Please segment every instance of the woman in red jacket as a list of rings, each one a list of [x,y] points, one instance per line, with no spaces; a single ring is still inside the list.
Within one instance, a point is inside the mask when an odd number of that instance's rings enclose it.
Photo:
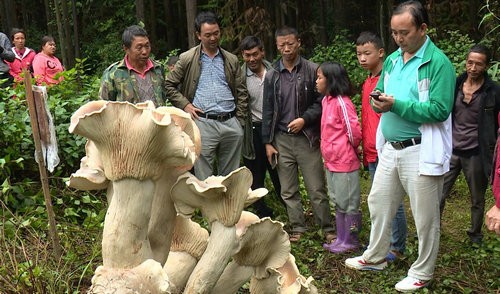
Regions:
[[[6,62],[10,68],[10,75],[14,76],[14,80],[17,84],[23,80],[23,76],[21,76],[23,69],[27,69],[32,73],[32,63],[34,58],[36,54],[34,50],[27,47],[25,47],[26,37],[25,32],[21,29],[17,28],[13,28],[11,32],[11,41],[14,46],[10,49],[14,52],[15,57],[14,61],[10,62]]]

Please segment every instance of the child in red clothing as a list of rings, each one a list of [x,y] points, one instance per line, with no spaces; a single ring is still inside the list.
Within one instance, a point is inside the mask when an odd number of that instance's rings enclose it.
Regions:
[[[330,198],[335,203],[336,211],[337,238],[333,243],[323,245],[324,248],[334,253],[341,253],[359,249],[358,231],[361,224],[359,175],[360,162],[358,156],[358,148],[361,141],[361,130],[357,115],[356,109],[349,97],[354,94],[353,88],[345,68],[338,63],[325,62],[318,67],[316,84],[318,92],[325,95],[322,101],[321,134],[321,151],[323,155]]]

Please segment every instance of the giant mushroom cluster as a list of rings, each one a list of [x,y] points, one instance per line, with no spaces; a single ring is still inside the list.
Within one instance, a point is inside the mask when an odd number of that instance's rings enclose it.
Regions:
[[[81,162],[80,169],[72,174],[67,184],[71,187],[82,190],[107,189],[108,207],[104,223],[102,242],[103,265],[96,268],[89,293],[235,293],[249,280],[250,293],[318,293],[310,278],[305,278],[298,271],[294,258],[290,253],[290,243],[281,223],[265,218],[261,219],[243,209],[267,193],[266,189],[251,190],[252,175],[247,168],[240,168],[225,176],[213,176],[201,181],[189,172],[200,152],[200,136],[198,128],[187,113],[172,107],[155,107],[151,102],[132,104],[127,102],[93,101],[81,107],[72,116],[69,132],[88,138],[85,148],[86,155]],[[208,224],[208,230],[191,220],[196,211],[200,211]]]

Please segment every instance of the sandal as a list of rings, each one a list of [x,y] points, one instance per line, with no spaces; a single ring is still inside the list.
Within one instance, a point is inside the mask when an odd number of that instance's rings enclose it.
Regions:
[[[291,233],[291,235],[289,237],[289,241],[292,242],[296,242],[300,241],[301,237],[302,237],[302,233],[298,232],[293,232],[295,233]]]
[[[337,238],[336,234],[332,232],[327,232],[323,235],[325,236],[326,243],[329,244]]]

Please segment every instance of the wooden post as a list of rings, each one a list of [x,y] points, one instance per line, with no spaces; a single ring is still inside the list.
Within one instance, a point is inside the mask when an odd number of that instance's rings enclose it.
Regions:
[[[39,117],[39,113],[37,113],[37,109],[45,109],[44,103],[42,99],[35,100],[32,88],[31,79],[31,74],[26,70],[24,70],[24,78],[26,93],[26,99],[28,106],[32,130],[35,149],[35,157],[38,163],[41,182],[48,216],[49,222],[49,236],[51,237],[55,256],[58,260],[61,256],[62,250],[57,232],[55,217],[52,204],[45,161],[42,150],[40,134],[41,132],[39,122],[41,120],[46,121],[48,117]],[[41,131],[45,134],[48,134],[48,129]],[[48,126],[47,122],[44,126]]]

